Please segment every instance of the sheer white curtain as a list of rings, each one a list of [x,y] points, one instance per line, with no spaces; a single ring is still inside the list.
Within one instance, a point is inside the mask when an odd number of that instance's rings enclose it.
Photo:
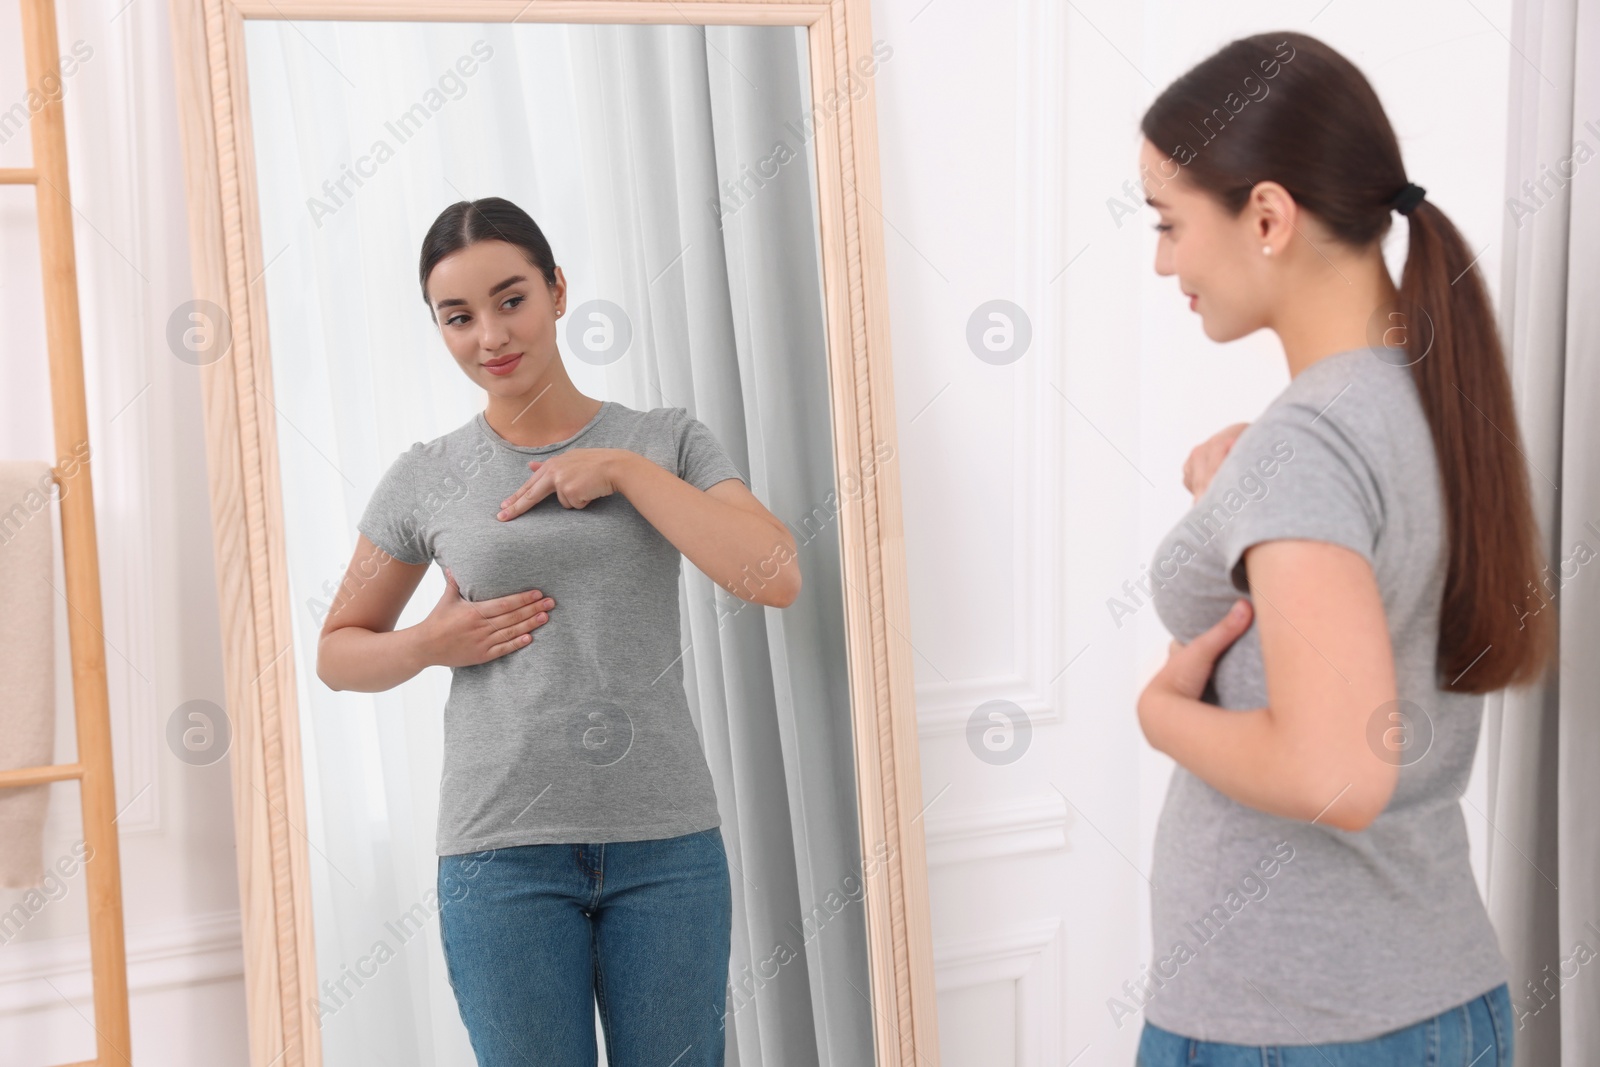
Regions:
[[[1592,972],[1600,940],[1600,844],[1595,831],[1600,785],[1594,769],[1600,758],[1600,668],[1594,655],[1600,618],[1600,441],[1594,414],[1600,407],[1600,255],[1593,240],[1600,231],[1600,165],[1592,160],[1600,113],[1600,7],[1580,0],[1517,0],[1513,21],[1503,265],[1500,306],[1534,499],[1549,569],[1516,610],[1554,610],[1559,621],[1559,662],[1539,684],[1491,694],[1487,699],[1490,824],[1487,903],[1509,962],[1519,1067],[1577,1067],[1600,1063],[1600,984]]]
[[[871,1063],[871,1033],[835,495],[810,141],[811,119],[803,32],[792,28],[581,26],[251,22],[246,24],[297,655],[319,973],[323,1039],[328,1063],[472,1064],[438,949],[433,844],[447,671],[437,668],[386,694],[331,693],[314,678],[316,632],[354,541],[354,525],[377,478],[402,449],[460,426],[484,401],[445,351],[422,303],[415,266],[425,228],[447,203],[497,194],[524,206],[545,231],[571,286],[562,354],[579,389],[635,407],[682,406],[709,425],[800,545],[805,591],[788,610],[761,609],[728,596],[685,561],[681,604],[688,696],[717,786],[735,905],[727,1063],[782,1066]],[[633,342],[622,359],[594,366],[569,344],[572,330],[618,323],[587,315],[592,300],[605,300],[624,316]],[[400,624],[416,622],[442,593],[442,576],[430,572]]]

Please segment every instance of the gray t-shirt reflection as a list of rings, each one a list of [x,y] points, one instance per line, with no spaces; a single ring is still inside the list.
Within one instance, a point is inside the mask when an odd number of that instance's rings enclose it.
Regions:
[[[450,433],[403,452],[381,478],[357,526],[374,544],[405,563],[438,562],[449,567],[465,597],[473,602],[537,588],[557,602],[529,645],[479,665],[455,669],[444,715],[444,759],[436,843],[440,856],[523,844],[625,841],[675,836],[721,825],[713,785],[686,700],[678,595],[681,555],[619,492],[579,508],[564,508],[553,494],[509,522],[496,518],[501,503],[532,475],[526,463],[577,448],[623,448],[639,453],[701,490],[730,477],[746,481],[708,428],[679,407],[639,411],[607,400],[588,424],[567,440],[536,448],[513,445],[496,434],[481,414]]]

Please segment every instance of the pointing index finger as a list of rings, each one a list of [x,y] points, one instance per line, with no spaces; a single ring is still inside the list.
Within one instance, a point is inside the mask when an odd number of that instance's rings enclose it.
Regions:
[[[540,501],[553,490],[549,478],[541,471],[530,478],[510,499],[510,503],[497,516],[505,521],[522,514]]]

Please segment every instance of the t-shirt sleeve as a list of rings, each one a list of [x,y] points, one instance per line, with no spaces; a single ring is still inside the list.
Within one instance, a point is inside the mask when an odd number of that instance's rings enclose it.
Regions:
[[[1199,518],[1220,523],[1219,544],[1225,560],[1225,572],[1239,592],[1249,592],[1243,555],[1252,544],[1281,539],[1319,540],[1353,549],[1374,567],[1384,508],[1378,482],[1357,433],[1308,406],[1290,404],[1265,414],[1237,439],[1200,504],[1210,506]]]
[[[398,456],[381,477],[366,505],[357,527],[373,544],[399,561],[413,565],[429,562],[429,557],[418,524],[417,496],[415,491],[414,468],[417,456],[410,450]]]
[[[709,427],[688,414],[685,408],[674,409],[678,449],[678,476],[698,489],[704,490],[721,481],[734,478],[748,486],[748,481],[728,455]]]

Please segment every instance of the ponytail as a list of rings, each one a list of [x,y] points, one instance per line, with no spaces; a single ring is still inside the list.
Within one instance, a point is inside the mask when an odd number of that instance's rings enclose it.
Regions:
[[[1483,693],[1536,679],[1555,650],[1554,611],[1528,607],[1543,561],[1505,356],[1484,285],[1466,243],[1448,218],[1407,181],[1394,131],[1370,83],[1349,60],[1314,37],[1285,31],[1237,39],[1184,74],[1161,93],[1140,122],[1146,139],[1180,163],[1189,181],[1237,215],[1257,181],[1274,180],[1348,248],[1369,249],[1388,232],[1396,204],[1410,209],[1408,253],[1388,329],[1371,343],[1403,348],[1433,437],[1444,504],[1448,565],[1440,612],[1436,667],[1441,689]]]
[[[1524,606],[1542,562],[1523,449],[1503,350],[1483,280],[1459,231],[1441,210],[1424,199],[1410,214],[1408,252],[1399,288],[1400,339],[1431,428],[1445,504],[1450,556],[1439,621],[1438,664],[1442,688],[1482,693],[1535,680],[1554,649],[1554,613]]]

